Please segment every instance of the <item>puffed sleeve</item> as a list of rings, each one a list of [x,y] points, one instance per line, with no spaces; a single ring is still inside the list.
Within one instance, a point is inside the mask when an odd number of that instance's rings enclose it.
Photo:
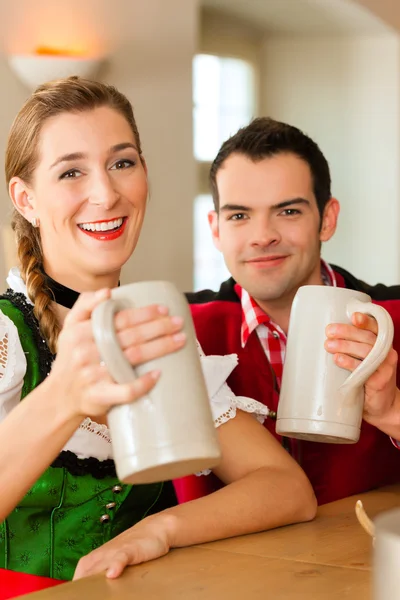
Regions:
[[[21,392],[26,371],[26,358],[21,345],[17,328],[12,321],[0,310],[0,421],[4,419],[9,412],[19,403],[21,396]]]

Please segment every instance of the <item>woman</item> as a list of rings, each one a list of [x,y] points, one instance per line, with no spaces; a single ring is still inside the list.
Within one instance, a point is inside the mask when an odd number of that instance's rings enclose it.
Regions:
[[[133,386],[119,387],[111,382],[102,366],[90,331],[90,316],[94,306],[118,284],[121,268],[134,251],[144,218],[148,188],[146,165],[141,151],[140,138],[129,101],[112,87],[72,77],[41,86],[24,105],[11,128],[6,154],[6,177],[15,211],[13,225],[17,237],[21,272],[13,270],[8,278],[10,289],[0,304],[6,353],[14,355],[16,367],[11,371],[7,356],[1,402],[5,411],[25,398],[3,424],[11,448],[0,476],[18,473],[18,481],[13,484],[16,505],[20,494],[31,488],[3,523],[0,547],[0,566],[63,579],[74,577],[105,571],[109,577],[117,577],[125,566],[165,555],[168,549],[265,529],[314,517],[317,505],[310,485],[301,469],[254,418],[243,411],[266,413],[266,408],[252,401],[235,398],[226,385],[221,389],[222,397],[211,399],[215,420],[224,423],[218,430],[223,458],[215,473],[227,486],[211,495],[176,507],[170,482],[141,486],[122,485],[116,478],[105,414],[111,404],[132,401],[153,386],[159,374],[154,372]],[[162,306],[121,312],[115,319],[121,345],[133,365],[178,349],[184,342],[181,319],[169,318]],[[36,465],[34,474],[25,472],[23,461],[28,449]],[[63,451],[38,480],[40,472],[63,447]],[[24,448],[19,448],[16,436],[25,440]],[[41,460],[33,455],[40,448]],[[81,291],[83,297],[72,307]]]

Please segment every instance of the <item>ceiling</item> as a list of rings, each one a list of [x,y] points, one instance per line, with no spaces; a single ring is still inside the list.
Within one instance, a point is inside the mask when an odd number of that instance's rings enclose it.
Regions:
[[[392,30],[370,12],[350,0],[202,0],[202,6],[218,9],[239,18],[256,27],[272,34],[285,35],[323,35],[380,34],[387,33]]]

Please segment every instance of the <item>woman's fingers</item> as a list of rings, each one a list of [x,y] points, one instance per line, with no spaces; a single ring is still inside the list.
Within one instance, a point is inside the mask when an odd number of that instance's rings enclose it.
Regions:
[[[111,381],[107,375],[100,380],[95,384],[89,385],[84,396],[84,401],[87,414],[94,416],[105,414],[112,406],[128,404],[139,399],[151,391],[156,384],[161,375],[160,371],[152,370],[126,384],[118,384]]]
[[[95,307],[102,302],[110,298],[111,293],[110,289],[105,288],[94,292],[86,292],[81,294],[73,307],[69,312],[64,322],[64,327],[72,325],[90,319],[92,313]]]
[[[116,331],[124,330],[151,321],[153,321],[168,315],[169,311],[167,307],[162,305],[150,305],[146,307],[125,309],[118,312],[115,317],[115,323]]]
[[[129,553],[122,550],[118,550],[112,553],[107,553],[96,555],[92,558],[89,555],[80,560],[77,566],[74,576],[74,580],[76,580],[96,574],[103,573],[105,572],[108,578],[115,578],[119,577],[127,566],[134,563]]]
[[[183,328],[183,319],[180,317],[171,317],[167,316],[145,322],[119,331],[117,336],[121,347],[124,350],[132,346],[136,346],[152,340],[177,333]]]
[[[185,345],[186,341],[186,336],[182,331],[176,334],[159,338],[137,346],[132,346],[126,349],[124,353],[129,362],[134,366],[142,364],[177,351]]]

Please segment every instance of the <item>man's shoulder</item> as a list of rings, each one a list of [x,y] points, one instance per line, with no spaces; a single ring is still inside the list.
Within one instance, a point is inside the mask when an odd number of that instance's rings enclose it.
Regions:
[[[388,286],[380,283],[372,285],[356,278],[356,277],[344,269],[338,266],[332,264],[331,266],[335,273],[340,275],[344,279],[345,287],[349,289],[352,289],[366,293],[375,301],[400,300],[400,285]]]
[[[215,291],[208,289],[195,292],[190,292],[185,294],[188,302],[192,305],[201,305],[213,303],[220,303],[229,302],[241,305],[240,304],[240,300],[235,290],[235,279],[230,278],[222,283],[219,290]]]

